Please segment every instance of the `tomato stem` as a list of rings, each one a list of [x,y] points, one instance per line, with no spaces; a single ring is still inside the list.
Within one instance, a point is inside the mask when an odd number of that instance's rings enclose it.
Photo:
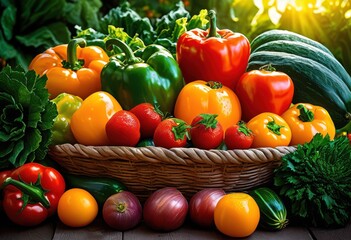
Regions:
[[[44,194],[45,192],[42,188],[38,186],[40,183],[40,175],[39,175],[37,183],[33,184],[28,184],[21,181],[16,180],[10,177],[6,178],[3,183],[1,187],[5,187],[9,185],[11,185],[17,188],[22,192],[24,204],[23,209],[26,205],[26,204],[34,200],[34,201],[42,204],[45,208],[49,208],[50,207],[50,203]],[[24,196],[25,193],[27,197]]]
[[[223,84],[222,86],[222,83],[214,81],[208,81],[206,84],[206,86],[208,86],[212,89],[218,89],[222,88]]]

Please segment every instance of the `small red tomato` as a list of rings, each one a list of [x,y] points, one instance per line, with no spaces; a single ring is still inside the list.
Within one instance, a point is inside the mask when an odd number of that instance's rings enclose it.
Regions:
[[[253,142],[254,136],[251,130],[247,127],[245,122],[243,121],[239,121],[238,124],[232,126],[227,129],[225,133],[225,137],[224,140],[228,150],[235,149],[245,149],[250,148]]]
[[[125,110],[121,110],[113,114],[106,124],[105,129],[108,138],[111,144],[118,146],[135,146],[140,139],[140,123],[138,119],[134,114],[129,111]]]
[[[132,108],[130,111],[131,112],[136,115],[140,122],[140,125],[141,139],[150,138],[152,138],[155,130],[157,126],[162,120],[163,115],[161,111],[157,108],[156,108],[150,103],[141,103]]]
[[[217,114],[209,114],[205,113],[199,115],[194,118],[191,124],[190,134],[193,145],[198,148],[203,149],[213,149],[218,147],[223,141],[224,131],[221,124],[217,120]]]
[[[347,136],[350,142],[351,145],[351,133],[348,133]]]
[[[183,120],[176,118],[168,118],[164,120],[156,127],[153,138],[155,146],[167,148],[180,147],[185,147],[187,143],[188,135],[188,130],[190,126],[186,124]]]

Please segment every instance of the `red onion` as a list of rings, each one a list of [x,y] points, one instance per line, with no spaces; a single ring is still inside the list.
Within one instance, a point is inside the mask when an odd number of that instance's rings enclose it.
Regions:
[[[141,222],[142,218],[142,207],[140,202],[138,198],[132,193],[127,191],[123,191],[112,195],[105,201],[102,212],[103,218],[106,223],[111,227],[117,230],[122,231],[128,230],[133,228]]]
[[[191,221],[201,227],[209,228],[214,226],[214,210],[219,200],[225,195],[225,191],[221,189],[211,188],[207,188],[209,189],[204,189],[194,194],[190,200],[189,205],[189,213]]]
[[[173,187],[166,187],[156,191],[152,193],[146,201],[144,205],[143,212],[143,217],[146,225],[150,227],[151,229],[161,231],[172,231],[180,227],[184,222],[186,218],[188,210],[188,203],[186,199],[179,190]]]

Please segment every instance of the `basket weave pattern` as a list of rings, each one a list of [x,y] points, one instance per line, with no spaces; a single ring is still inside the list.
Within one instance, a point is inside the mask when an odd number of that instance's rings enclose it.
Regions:
[[[87,146],[79,144],[63,144],[50,147],[49,156],[70,173],[91,176],[102,176],[116,178],[125,184],[129,190],[143,200],[156,190],[163,187],[176,187],[188,198],[201,189],[212,187],[221,188],[228,192],[244,190],[266,183],[271,179],[274,169],[279,166],[281,157],[288,153],[293,152],[296,148],[291,146],[287,147],[263,148],[240,150],[204,150],[196,148],[180,148],[166,149],[158,147],[142,147],[104,146]]]

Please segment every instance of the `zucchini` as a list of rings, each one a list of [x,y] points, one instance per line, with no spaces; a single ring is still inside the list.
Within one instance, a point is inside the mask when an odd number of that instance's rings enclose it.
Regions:
[[[274,40],[276,41],[271,41],[263,44],[257,47],[253,52],[265,51],[278,52],[284,52],[293,54],[313,60],[323,65],[333,72],[342,80],[343,80],[351,91],[351,77],[345,69],[336,58],[317,48],[311,45],[301,42],[297,41],[285,40]]]
[[[102,177],[95,177],[63,173],[67,188],[79,188],[84,189],[90,193],[96,200],[99,206],[102,207],[107,198],[114,194],[122,191],[127,190],[126,186],[122,183],[116,179],[112,178]]]
[[[259,207],[260,211],[260,217],[259,226],[267,230],[280,230],[286,227],[288,223],[287,215],[287,211],[285,206],[280,198],[274,191],[269,188],[265,187],[261,187],[256,189],[249,191],[249,195],[253,197]]]
[[[254,50],[265,43],[278,40],[285,40],[302,42],[306,44],[308,44],[317,48],[332,56],[334,55],[331,52],[327,47],[320,43],[316,41],[302,35],[286,30],[275,29],[273,30],[265,31],[252,40],[250,44],[251,46],[251,51],[256,51]]]
[[[293,103],[297,103],[306,102],[323,107],[328,111],[332,118],[337,129],[346,125],[351,119],[351,92],[343,80],[342,80],[334,73],[323,65],[313,60],[303,57],[288,53],[282,52],[259,51],[251,54],[248,65],[248,71],[258,69],[264,65],[270,64],[278,71],[284,72],[290,76],[294,83],[295,91],[293,99]]]

